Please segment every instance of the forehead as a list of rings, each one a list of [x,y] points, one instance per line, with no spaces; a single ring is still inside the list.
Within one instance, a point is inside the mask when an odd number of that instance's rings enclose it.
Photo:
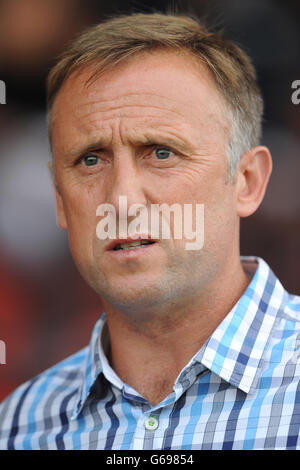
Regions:
[[[137,54],[125,62],[91,80],[90,79],[94,69],[89,66],[72,74],[65,82],[56,96],[53,107],[52,117],[53,135],[56,128],[82,125],[91,118],[95,118],[104,123],[108,118],[121,117],[133,117],[138,116],[145,119],[160,118],[163,114],[168,121],[185,121],[198,122],[201,115],[206,121],[213,120],[226,127],[226,107],[225,100],[216,85],[213,77],[207,66],[190,53],[170,51],[152,51]]]

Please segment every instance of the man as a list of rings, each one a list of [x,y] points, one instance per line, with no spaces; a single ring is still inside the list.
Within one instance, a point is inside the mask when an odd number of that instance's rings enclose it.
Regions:
[[[147,15],[138,14],[113,19],[90,29],[71,45],[51,72],[48,81],[49,124],[53,161],[50,165],[56,194],[58,224],[68,231],[71,251],[80,273],[100,296],[105,310],[95,325],[89,346],[20,387],[0,406],[0,448],[8,449],[299,449],[299,372],[298,349],[300,300],[287,293],[262,258],[239,258],[239,219],[253,214],[262,201],[271,171],[271,157],[267,148],[260,145],[262,102],[250,61],[236,45],[209,31],[191,18],[155,14]],[[188,231],[180,237],[174,235],[182,220],[175,217],[169,224],[170,238],[136,229],[124,236],[124,227],[134,220],[134,212],[124,212],[123,201],[127,207],[145,207],[148,221],[151,209],[162,205],[193,208],[185,219],[198,229],[197,208],[204,207],[204,239],[197,249],[187,249]],[[104,208],[112,213],[106,220]],[[105,237],[103,221],[109,226]],[[117,232],[109,221],[114,220]]]

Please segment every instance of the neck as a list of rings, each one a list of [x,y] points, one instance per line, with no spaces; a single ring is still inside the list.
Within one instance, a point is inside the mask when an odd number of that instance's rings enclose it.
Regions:
[[[147,312],[146,306],[141,313],[143,321],[139,322],[138,315],[134,314],[134,319],[118,309],[103,301],[104,308],[106,313],[111,345],[111,364],[115,371],[123,381],[130,385],[153,404],[158,403],[171,392],[176,378],[181,370],[197,352],[229,312],[244,292],[250,281],[239,262],[230,274],[223,275],[209,287],[206,292],[189,299],[184,305],[179,303],[166,306]]]

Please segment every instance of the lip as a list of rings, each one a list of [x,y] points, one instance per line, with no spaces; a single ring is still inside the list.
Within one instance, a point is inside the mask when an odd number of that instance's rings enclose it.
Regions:
[[[142,240],[149,240],[154,242],[153,244],[149,245],[145,245],[140,247],[139,250],[143,250],[144,248],[149,247],[148,248],[156,244],[158,241],[157,239],[153,239],[151,236],[146,234],[144,235],[139,234],[139,235],[131,237],[117,239],[113,240],[109,243],[105,249],[105,251],[112,251],[115,253],[124,252],[122,251],[129,252],[132,250],[114,250],[115,246],[119,244],[129,243],[132,242]],[[135,251],[138,249],[134,249],[131,251]]]
[[[138,248],[125,250],[109,250],[104,252],[109,256],[110,260],[115,260],[119,261],[123,260],[125,261],[136,260],[144,257],[148,257],[148,259],[152,260],[155,252],[159,246],[159,243],[152,243],[154,244],[144,245]]]

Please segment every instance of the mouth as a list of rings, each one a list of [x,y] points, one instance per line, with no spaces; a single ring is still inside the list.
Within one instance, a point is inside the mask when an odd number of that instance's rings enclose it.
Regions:
[[[117,243],[112,249],[113,251],[126,250],[133,250],[141,248],[142,246],[151,245],[152,245],[156,242],[152,240],[143,239],[139,240],[131,241],[121,243]]]
[[[114,240],[109,244],[107,246],[105,252],[109,255],[111,260],[116,260],[120,261],[122,260],[125,262],[143,259],[147,259],[153,261],[152,256],[155,256],[156,249],[159,245],[159,240],[150,239],[146,234],[143,239],[139,236],[141,238],[135,237],[124,239],[120,239]]]

